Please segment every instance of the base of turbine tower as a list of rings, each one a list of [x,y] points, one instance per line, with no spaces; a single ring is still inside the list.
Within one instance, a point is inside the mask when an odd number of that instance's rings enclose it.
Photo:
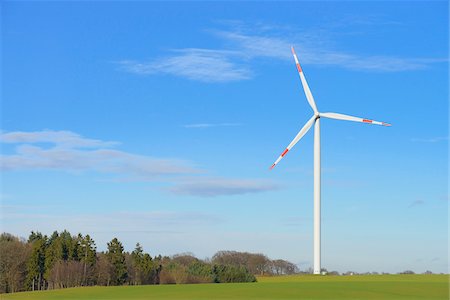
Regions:
[[[313,270],[313,275],[326,275],[329,273],[324,269],[319,270],[321,271],[317,270]]]

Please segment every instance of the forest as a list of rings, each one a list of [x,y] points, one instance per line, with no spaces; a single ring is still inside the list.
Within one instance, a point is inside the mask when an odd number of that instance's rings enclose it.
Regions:
[[[272,260],[265,255],[245,252],[229,251],[218,251],[212,258],[203,260],[195,257],[192,253],[183,253],[171,256],[150,256],[138,242],[132,252],[126,252],[121,242],[116,237],[107,243],[107,250],[98,252],[95,242],[89,234],[71,235],[69,231],[65,230],[61,232],[54,231],[49,237],[39,232],[31,232],[27,240],[4,232],[0,236],[0,293],[54,289],[84,286],[141,285],[162,284],[203,283],[256,282],[256,275],[274,275],[293,274],[299,271],[296,265],[288,261],[280,259]]]

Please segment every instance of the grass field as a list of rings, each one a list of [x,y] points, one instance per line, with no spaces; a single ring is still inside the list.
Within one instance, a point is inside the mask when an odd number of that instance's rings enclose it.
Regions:
[[[342,299],[425,299],[429,300],[436,299],[449,299],[449,275],[372,275],[370,276],[297,276],[263,277],[259,278],[257,283],[174,285],[106,287],[97,287],[75,288],[50,291],[28,292],[0,295],[1,299],[105,299],[186,299],[198,300],[231,299],[329,299],[337,300]]]

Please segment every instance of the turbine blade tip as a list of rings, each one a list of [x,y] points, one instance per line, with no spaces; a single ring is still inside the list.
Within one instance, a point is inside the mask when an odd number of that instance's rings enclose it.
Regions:
[[[268,169],[271,170],[274,168],[276,164],[274,164]]]
[[[392,124],[384,122],[382,122],[383,127],[384,126],[388,126],[388,127],[392,126]]]

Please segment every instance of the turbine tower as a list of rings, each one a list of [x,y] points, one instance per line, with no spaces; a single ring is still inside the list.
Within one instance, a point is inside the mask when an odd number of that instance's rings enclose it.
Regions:
[[[314,274],[321,274],[321,161],[320,138],[320,118],[323,117],[333,119],[358,122],[386,126],[391,126],[391,124],[342,114],[329,112],[327,113],[320,113],[318,110],[315,102],[293,47],[291,47],[292,52],[307,100],[312,109],[314,114],[306,123],[292,141],[282,153],[271,167],[272,170],[279,162],[309,130],[314,123]]]

